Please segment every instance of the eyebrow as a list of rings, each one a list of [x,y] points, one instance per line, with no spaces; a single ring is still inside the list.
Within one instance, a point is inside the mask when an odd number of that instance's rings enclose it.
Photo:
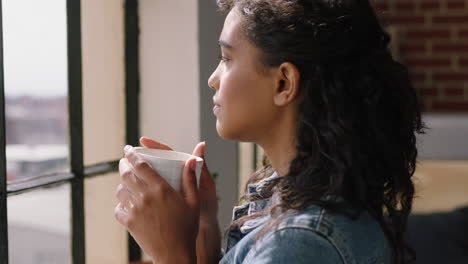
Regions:
[[[234,47],[225,41],[221,40],[218,40],[218,45],[227,49],[233,49]]]

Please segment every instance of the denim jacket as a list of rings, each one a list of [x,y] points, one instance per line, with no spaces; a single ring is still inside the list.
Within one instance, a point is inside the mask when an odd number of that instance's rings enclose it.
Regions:
[[[256,236],[264,224],[271,220],[270,216],[261,217],[245,222],[241,228],[232,228],[228,231],[225,252],[219,264],[248,263],[264,264],[269,263],[295,263],[300,264],[304,263],[331,264],[365,264],[369,263],[386,264],[391,263],[391,251],[390,246],[378,222],[368,214],[364,212],[355,219],[339,214],[332,214],[318,206],[312,206],[289,215],[283,220],[276,229],[265,234],[258,240]],[[271,198],[268,198],[233,207],[233,220],[259,211],[271,205]],[[276,171],[273,175],[259,182],[248,186],[248,194],[261,194],[262,187],[277,176]]]

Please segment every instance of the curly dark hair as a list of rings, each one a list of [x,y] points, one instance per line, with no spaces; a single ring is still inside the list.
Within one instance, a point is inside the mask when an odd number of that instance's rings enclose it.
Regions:
[[[410,250],[404,240],[407,218],[411,211],[414,189],[412,178],[415,170],[417,153],[416,133],[425,133],[418,102],[406,67],[394,60],[389,49],[390,36],[383,28],[369,0],[218,0],[219,9],[225,14],[235,7],[241,13],[243,30],[248,40],[261,50],[261,60],[265,67],[276,67],[285,61],[296,65],[300,73],[299,102],[299,121],[297,131],[296,156],[290,165],[288,174],[277,179],[270,187],[270,195],[278,193],[281,203],[269,208],[268,213],[274,214],[303,209],[313,204],[337,211],[350,206],[368,211],[380,223],[394,250],[394,263],[405,263]],[[247,184],[254,182],[272,173],[272,166],[266,166],[252,175]],[[259,214],[244,217],[231,224],[239,225]],[[243,197],[249,202],[260,197]],[[322,197],[340,197],[345,199],[324,199]]]

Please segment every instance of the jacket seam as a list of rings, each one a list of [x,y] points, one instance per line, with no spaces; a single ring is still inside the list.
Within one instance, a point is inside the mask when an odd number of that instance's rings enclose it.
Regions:
[[[312,232],[318,235],[323,238],[331,244],[340,257],[342,261],[343,264],[347,264],[348,263],[342,253],[338,248],[334,241],[329,238],[329,237],[318,231],[311,228],[308,228],[304,226],[302,226],[288,225],[287,227],[283,227],[277,230],[273,233],[270,235],[272,235],[280,231],[282,231],[286,229],[300,229]]]
[[[272,236],[281,231],[283,231],[287,229],[301,229],[307,231],[308,231],[319,236],[323,238],[330,243],[339,256],[342,261],[343,264],[347,264],[347,262],[344,257],[338,249],[336,245],[326,236],[325,236],[321,233],[311,228],[305,227],[306,226],[287,225],[289,226],[279,228],[265,237],[266,240],[269,236]],[[250,251],[245,257],[243,261],[243,262],[253,255],[253,251]]]
[[[323,208],[321,208],[320,212],[320,216],[316,226],[316,233],[323,237],[333,245],[333,246],[340,256],[342,260],[343,264],[348,264],[348,262],[346,258],[343,253],[336,244],[334,240],[330,237],[326,235],[322,232],[321,233],[320,228],[324,220],[323,221],[323,217],[325,213],[325,209]]]

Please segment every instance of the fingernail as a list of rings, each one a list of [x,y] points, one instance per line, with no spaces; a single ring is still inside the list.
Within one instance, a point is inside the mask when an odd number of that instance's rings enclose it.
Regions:
[[[192,159],[190,162],[190,167],[194,172],[196,168],[196,163],[197,165],[196,160],[197,159]]]
[[[124,153],[127,153],[132,147],[130,145],[126,145],[124,148]]]
[[[202,156],[204,156],[206,152],[206,141],[203,141],[202,144],[203,148],[202,149]]]

